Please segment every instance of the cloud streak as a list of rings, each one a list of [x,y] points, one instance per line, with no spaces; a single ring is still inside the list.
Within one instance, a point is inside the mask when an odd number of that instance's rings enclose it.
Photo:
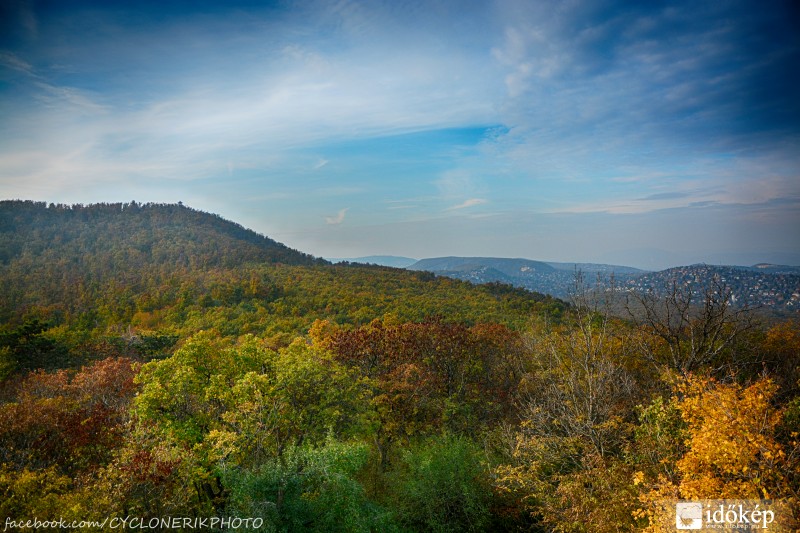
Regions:
[[[343,223],[345,219],[347,211],[349,210],[349,208],[345,208],[338,211],[338,213],[334,216],[326,216],[325,218],[326,224],[331,225],[338,225]]]
[[[467,200],[460,204],[449,207],[445,210],[448,211],[461,210],[479,205],[486,204],[488,201],[485,199],[477,198],[473,198]]]

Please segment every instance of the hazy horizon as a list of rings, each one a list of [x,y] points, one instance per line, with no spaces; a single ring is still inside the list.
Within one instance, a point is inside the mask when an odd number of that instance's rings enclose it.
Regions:
[[[597,263],[586,261],[552,261],[546,258],[524,257],[497,257],[503,259],[521,259],[545,263],[560,264],[600,264],[612,266],[632,267],[645,271],[654,271],[703,264],[717,266],[740,267],[753,267],[760,264],[767,264],[762,261],[747,263],[715,262],[683,263],[670,264],[669,266],[650,268],[624,263],[611,263],[605,262]],[[388,254],[375,255],[343,258],[344,257],[324,257],[322,258],[332,262],[351,261],[359,261],[383,259],[388,259],[407,260],[417,262],[427,259],[434,259],[438,257],[451,257],[451,256],[445,256],[414,258],[403,256],[396,256]],[[767,263],[777,266],[800,266],[787,263]],[[452,257],[480,258],[483,256],[452,256]]]
[[[697,263],[748,265],[765,262],[800,266],[800,100],[796,96],[800,58],[799,9],[790,1],[761,4],[745,1],[644,3],[580,0],[571,3],[504,0],[479,2],[419,1],[141,2],[124,6],[88,0],[44,4],[12,0],[0,9],[0,197],[71,203],[130,201],[177,202],[220,215],[299,250],[321,257],[403,256],[419,258],[449,256],[520,257],[552,262],[594,262],[657,269]]]

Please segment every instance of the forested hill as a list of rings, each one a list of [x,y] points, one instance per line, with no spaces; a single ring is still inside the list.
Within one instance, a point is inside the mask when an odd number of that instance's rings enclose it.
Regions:
[[[223,218],[178,204],[105,203],[88,205],[68,205],[16,200],[0,202],[0,259],[1,263],[40,261],[69,261],[83,266],[103,264],[110,269],[126,270],[132,265],[147,263],[193,268],[234,267],[253,262],[281,263],[293,265],[310,265],[325,262],[290,248]]]
[[[305,331],[315,319],[327,319],[340,324],[360,324],[391,313],[403,320],[421,320],[429,316],[447,316],[449,320],[473,323],[491,321],[509,324],[523,324],[535,307],[562,307],[561,303],[523,290],[500,286],[474,287],[467,283],[437,278],[428,273],[353,265],[335,265],[289,248],[221,217],[179,205],[137,204],[56,205],[27,201],[2,201],[0,207],[0,317],[10,332],[32,314],[49,326],[87,333],[94,337],[115,331],[164,331],[184,337],[202,329],[213,328],[227,336],[249,333],[290,338]]]

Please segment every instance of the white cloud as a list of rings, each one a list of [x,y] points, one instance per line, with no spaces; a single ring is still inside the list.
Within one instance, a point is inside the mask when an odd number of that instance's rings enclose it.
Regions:
[[[345,219],[346,214],[349,208],[344,208],[339,211],[336,216],[326,216],[325,218],[326,224],[331,225],[338,225],[342,223]]]
[[[222,58],[210,53],[188,66],[175,62],[193,49],[193,37],[203,35],[204,27],[191,28],[191,21],[181,28],[187,42],[170,35],[168,26],[144,37],[131,30],[120,32],[112,50],[122,56],[115,63],[126,63],[124,54],[144,55],[143,49],[134,52],[118,43],[143,41],[154,57],[165,49],[176,49],[144,67],[132,60],[133,69],[125,72],[125,80],[155,80],[138,90],[135,81],[116,89],[119,81],[102,70],[111,52],[98,46],[91,57],[64,57],[78,63],[87,79],[102,78],[105,90],[95,93],[57,83],[47,68],[30,64],[20,55],[2,51],[0,63],[9,69],[37,74],[28,80],[24,105],[7,107],[3,122],[19,126],[14,137],[29,139],[32,146],[49,146],[48,153],[73,153],[87,145],[93,148],[72,160],[75,180],[104,180],[110,176],[90,176],[100,159],[114,165],[119,177],[130,179],[141,177],[191,180],[234,175],[244,157],[250,160],[250,168],[271,168],[274,155],[321,144],[417,131],[497,122],[496,99],[502,92],[502,80],[486,75],[485,61],[448,44],[435,49],[411,41],[407,46],[393,46],[391,41],[365,42],[373,34],[334,35],[331,40],[347,46],[327,46],[332,42],[305,36],[296,29],[311,27],[296,21],[272,28],[270,41],[259,42],[256,32],[235,36],[237,44],[254,46],[252,50]],[[0,179],[19,182],[36,178],[44,187],[59,171],[58,161],[11,169],[3,161],[17,153],[18,147],[0,143]],[[317,170],[328,164],[325,158],[309,164]],[[227,43],[230,36],[219,35],[219,43]]]

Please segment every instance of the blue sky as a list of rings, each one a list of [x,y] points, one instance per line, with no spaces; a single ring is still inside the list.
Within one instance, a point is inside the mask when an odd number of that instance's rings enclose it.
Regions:
[[[109,201],[178,202],[219,214],[308,253],[330,257],[388,254],[424,257],[451,255],[522,257],[545,260],[608,262],[655,268],[698,262],[750,264],[762,261],[800,264],[800,12],[792,2],[623,2],[591,0],[412,1],[156,2],[4,1],[0,15],[0,197],[78,203]]]

